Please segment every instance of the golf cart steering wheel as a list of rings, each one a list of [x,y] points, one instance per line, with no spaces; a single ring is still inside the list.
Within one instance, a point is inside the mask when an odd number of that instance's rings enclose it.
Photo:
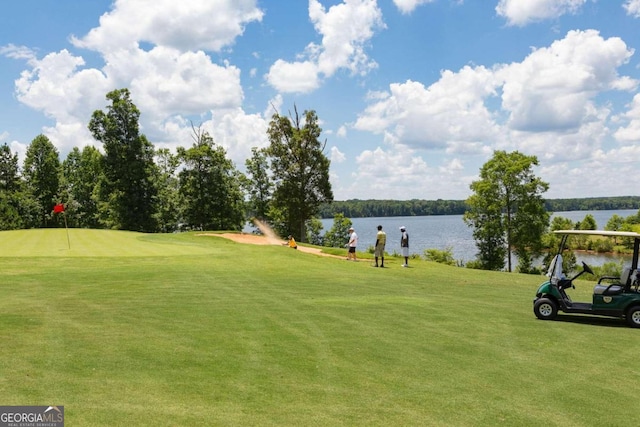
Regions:
[[[583,270],[588,273],[593,275],[594,273],[592,269],[583,261],[582,263],[583,265]]]

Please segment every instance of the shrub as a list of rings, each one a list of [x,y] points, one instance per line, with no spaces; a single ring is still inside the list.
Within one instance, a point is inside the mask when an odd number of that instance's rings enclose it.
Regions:
[[[612,240],[608,239],[597,239],[593,240],[593,246],[592,248],[594,251],[599,253],[612,252],[614,247]]]
[[[424,255],[427,261],[432,261],[443,264],[455,266],[456,262],[453,256],[452,247],[448,247],[442,250],[432,248],[424,250]]]
[[[482,270],[483,268],[482,262],[480,260],[476,259],[474,260],[468,261],[465,265],[466,268]]]
[[[622,272],[623,266],[623,262],[621,261],[619,262],[609,262],[605,263],[601,266],[596,266],[592,267],[594,274],[598,279],[605,276],[620,277]]]

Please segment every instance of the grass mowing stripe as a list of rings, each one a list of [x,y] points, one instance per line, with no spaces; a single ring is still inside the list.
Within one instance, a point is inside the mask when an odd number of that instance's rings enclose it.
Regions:
[[[221,247],[212,245],[205,239],[194,239],[194,234],[146,234],[124,231],[73,229],[68,230],[68,240],[66,229],[38,229],[3,231],[0,247],[0,257],[60,257],[64,258],[77,257],[133,257],[156,256],[181,256],[202,255],[214,252],[221,252]]]

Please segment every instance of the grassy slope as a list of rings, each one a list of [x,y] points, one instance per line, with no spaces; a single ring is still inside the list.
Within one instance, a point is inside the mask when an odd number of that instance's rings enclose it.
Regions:
[[[622,321],[565,316],[555,323],[535,320],[531,302],[541,277],[469,270],[416,261],[409,270],[392,261],[387,269],[373,269],[368,262],[355,263],[309,255],[283,247],[242,245],[213,237],[198,237],[192,234],[154,235],[107,231],[71,230],[71,251],[67,247],[65,230],[0,232],[0,402],[5,405],[64,405],[69,425],[342,425],[571,426],[632,425],[640,407],[634,393],[640,377],[636,359],[640,349],[639,331],[624,327]],[[578,300],[588,300],[592,282],[578,282]]]

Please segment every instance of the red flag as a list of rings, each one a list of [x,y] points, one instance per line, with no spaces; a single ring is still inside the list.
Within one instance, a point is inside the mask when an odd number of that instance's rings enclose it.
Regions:
[[[64,205],[62,204],[56,204],[53,209],[54,213],[60,213],[64,212]]]

